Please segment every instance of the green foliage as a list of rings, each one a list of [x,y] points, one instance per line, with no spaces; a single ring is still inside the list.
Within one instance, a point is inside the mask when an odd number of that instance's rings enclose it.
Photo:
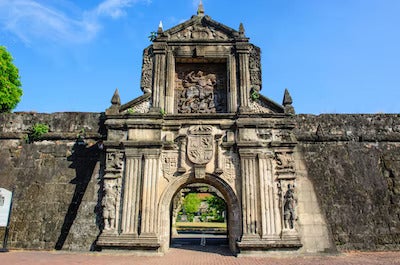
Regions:
[[[32,143],[32,142],[40,140],[41,137],[49,131],[49,126],[45,124],[39,123],[37,123],[29,129],[29,131],[26,140],[28,143]]]
[[[197,193],[190,193],[186,195],[183,201],[183,208],[187,214],[193,214],[198,212],[200,207],[201,201],[199,198]]]
[[[161,108],[160,113],[163,117],[166,113],[167,112],[163,109],[162,110]]]
[[[253,101],[257,101],[258,100],[260,96],[258,92],[255,90],[253,90],[250,96]]]
[[[208,215],[210,215],[213,217],[214,221],[221,222],[225,221],[222,215],[226,208],[226,204],[225,201],[217,196],[212,196],[207,198],[208,208]]]
[[[134,114],[135,112],[136,111],[132,108],[128,108],[127,111],[128,114]]]
[[[13,63],[13,59],[11,55],[4,46],[0,46],[0,113],[9,112],[16,107],[19,102],[22,95],[21,83],[18,69]]]
[[[154,41],[157,37],[157,32],[153,31],[152,31],[148,37],[148,38],[150,41]]]

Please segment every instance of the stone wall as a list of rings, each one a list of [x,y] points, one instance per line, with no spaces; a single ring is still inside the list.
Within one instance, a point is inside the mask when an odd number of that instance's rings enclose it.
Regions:
[[[339,250],[352,249],[372,250],[381,249],[400,249],[400,115],[383,115],[299,115],[295,116],[297,123],[296,134],[303,154],[309,177],[313,183],[321,206],[324,211],[332,233],[333,239]]]
[[[98,143],[105,135],[101,114],[95,113],[58,113],[50,114],[17,113],[0,115],[0,186],[15,191],[14,203],[10,227],[9,248],[88,250],[94,249],[101,224],[101,205],[98,199],[103,186],[99,178],[102,169],[101,164],[102,158]],[[296,133],[308,172],[308,177],[312,180],[321,206],[326,216],[334,241],[340,250],[347,249],[400,249],[400,115],[385,115],[295,115],[297,125]],[[28,144],[24,139],[27,131],[34,123],[44,123],[50,125],[50,132],[39,141]],[[86,145],[77,144],[77,135],[82,133],[83,128]]]
[[[14,114],[0,114],[0,187],[15,191],[8,246],[10,248],[90,250],[99,233],[99,215],[102,211],[98,201],[100,162],[100,151],[96,142],[102,139],[101,115],[96,113],[56,113],[52,114],[14,113]],[[49,124],[50,132],[44,135],[41,140],[26,144],[25,138],[28,130],[36,123]],[[86,138],[77,145],[78,134]]]

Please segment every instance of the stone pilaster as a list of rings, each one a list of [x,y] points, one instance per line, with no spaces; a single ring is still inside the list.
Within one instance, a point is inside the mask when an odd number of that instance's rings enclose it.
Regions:
[[[165,105],[165,109],[166,113],[174,113],[174,98],[175,70],[175,59],[172,51],[168,51],[166,56],[167,60],[167,75]]]
[[[136,154],[136,155],[128,157],[126,161],[126,170],[124,186],[123,199],[123,207],[121,229],[122,234],[131,234],[137,237],[138,233],[139,218],[140,202],[141,178],[142,178],[142,154]]]
[[[260,191],[261,225],[261,233],[262,239],[271,240],[278,240],[280,236],[281,226],[281,217],[279,203],[279,197],[276,183],[274,180],[272,166],[272,155],[260,154],[259,157],[259,167],[260,183],[259,187]]]
[[[159,156],[159,152],[158,150],[151,153],[147,152],[144,156],[144,169],[142,190],[141,223],[141,233],[140,237],[155,237],[157,233],[158,228],[157,221],[157,209],[158,191],[159,171],[160,165]]]
[[[239,84],[240,102],[240,106],[239,108],[240,112],[246,112],[250,111],[249,107],[250,91],[250,82],[249,59],[249,49],[248,44],[244,44],[240,43],[242,44],[237,44],[237,49],[239,64]]]
[[[238,105],[237,107],[238,102],[237,95],[238,97],[237,86],[237,81],[236,62],[236,58],[234,55],[230,55],[229,58],[228,64],[229,70],[229,83],[228,104],[228,112],[237,112],[237,111]]]
[[[243,220],[243,236],[242,240],[254,240],[259,239],[259,218],[258,191],[257,189],[259,185],[258,181],[258,175],[256,155],[255,151],[249,150],[240,150],[241,164],[242,186],[242,198]]]
[[[153,46],[153,52],[155,57],[154,62],[154,68],[153,91],[153,107],[152,111],[156,112],[159,111],[165,107],[164,101],[165,95],[166,73],[166,45],[163,43],[155,43]]]

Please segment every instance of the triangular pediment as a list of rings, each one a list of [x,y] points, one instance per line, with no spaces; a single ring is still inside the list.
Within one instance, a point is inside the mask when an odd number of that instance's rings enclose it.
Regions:
[[[208,16],[193,16],[191,19],[176,26],[164,32],[168,39],[168,40],[181,41],[194,41],[198,40],[217,41],[224,41],[231,40],[235,38],[239,37],[239,32],[229,27],[217,22],[213,20]]]

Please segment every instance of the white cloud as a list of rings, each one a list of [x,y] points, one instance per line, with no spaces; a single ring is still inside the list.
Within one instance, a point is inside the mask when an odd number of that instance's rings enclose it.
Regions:
[[[98,5],[94,12],[98,15],[109,16],[115,19],[125,15],[126,13],[124,9],[129,7],[136,1],[130,0],[106,0]]]
[[[6,31],[15,35],[23,41],[28,44],[36,40],[51,40],[55,42],[68,43],[83,43],[92,40],[97,34],[101,28],[101,17],[109,17],[116,19],[121,17],[126,14],[125,10],[141,0],[104,0],[96,7],[88,11],[81,10],[76,14],[69,14],[55,7],[50,6],[37,0],[0,0],[0,31]]]

